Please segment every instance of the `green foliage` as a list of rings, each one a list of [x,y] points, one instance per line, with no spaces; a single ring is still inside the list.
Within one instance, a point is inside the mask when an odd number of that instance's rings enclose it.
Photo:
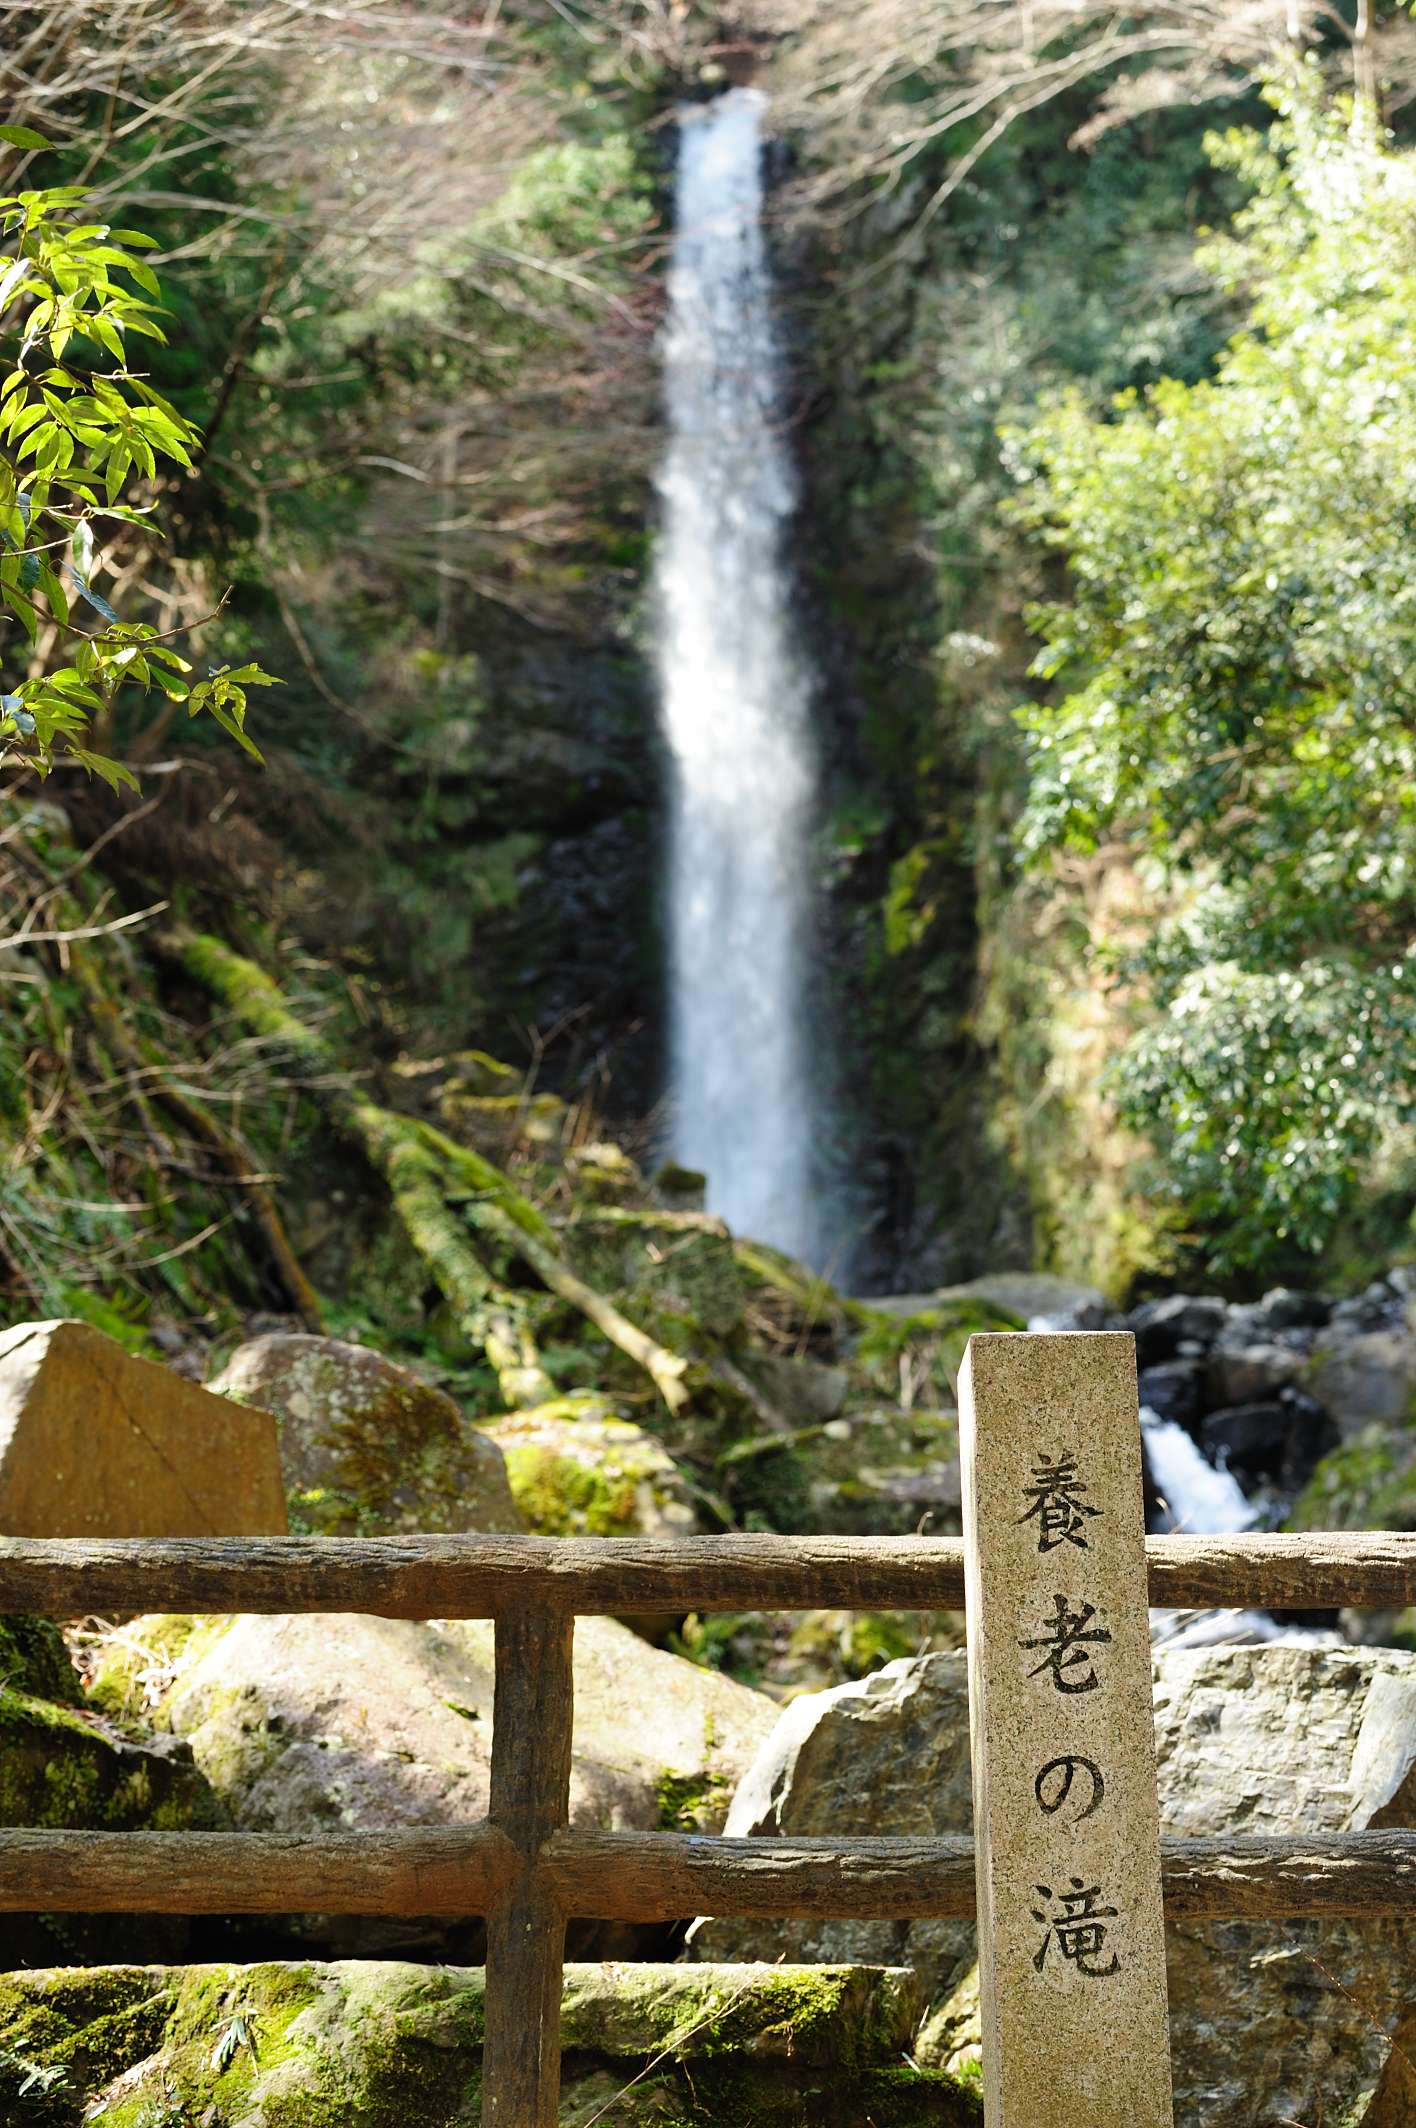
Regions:
[[[1167,1013],[1137,1037],[1116,1068],[1116,1088],[1122,1113],[1137,1127],[1149,1127],[1165,1149],[1171,1184],[1182,1196],[1188,1216],[1211,1240],[1210,1257],[1220,1269],[1281,1260],[1284,1250],[1321,1251],[1359,1190],[1390,1119],[1412,1113],[1411,1057],[1416,1053],[1416,956],[1364,970],[1339,960],[1307,959],[1293,969],[1255,970],[1231,961],[1207,963],[1190,972],[1169,997]]]
[[[1032,858],[1062,848],[1092,853],[1116,835],[1148,859],[1179,910],[1131,965],[1159,1012],[1124,1057],[1115,1083],[1123,1121],[1149,1134],[1163,1159],[1163,1179],[1220,1269],[1259,1269],[1326,1244],[1384,1140],[1412,1114],[1413,966],[1407,947],[1416,901],[1416,612],[1409,593],[1409,554],[1416,527],[1416,370],[1408,330],[1416,292],[1416,154],[1389,149],[1295,68],[1271,94],[1281,116],[1267,138],[1235,133],[1211,144],[1214,157],[1255,189],[1232,234],[1202,255],[1223,288],[1248,296],[1248,317],[1208,381],[1122,394],[1104,420],[1073,394],[1010,440],[1022,519],[1067,558],[1072,595],[1033,616],[1046,644],[1034,669],[1062,691],[1024,712],[1033,772],[1021,839]]]
[[[92,731],[107,732],[119,692],[135,687],[181,704],[191,717],[205,712],[250,754],[260,756],[244,730],[248,688],[275,684],[257,665],[221,666],[196,679],[191,665],[150,623],[124,622],[95,584],[98,527],[142,523],[155,503],[125,501],[140,481],[151,499],[162,461],[190,470],[200,442],[196,429],[130,363],[130,340],[164,342],[157,276],[140,254],[156,242],[150,235],[88,218],[90,199],[82,186],[51,186],[0,197],[0,341],[9,356],[0,399],[0,598],[33,652],[46,621],[72,644],[70,660],[17,680],[0,695],[0,761],[17,757],[44,776],[61,753],[114,785],[135,782],[129,771],[87,743]],[[24,127],[6,127],[0,135],[11,146],[34,151],[50,144]]]

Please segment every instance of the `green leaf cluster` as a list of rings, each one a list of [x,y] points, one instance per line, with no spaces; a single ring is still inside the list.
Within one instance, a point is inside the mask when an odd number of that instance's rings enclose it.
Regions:
[[[142,232],[87,218],[90,197],[82,186],[59,185],[0,196],[0,599],[9,625],[0,656],[27,669],[0,684],[0,762],[22,762],[45,776],[60,753],[114,785],[135,782],[129,770],[89,742],[110,728],[118,693],[134,687],[180,702],[192,717],[204,712],[259,759],[245,728],[248,688],[276,684],[254,663],[193,676],[193,666],[150,623],[126,623],[94,583],[104,528],[141,521],[151,513],[164,466],[190,470],[201,442],[197,431],[130,361],[131,341],[165,343],[158,277],[142,255],[156,240]],[[27,127],[0,127],[0,139],[15,149],[39,152],[50,144]]]
[[[1069,592],[1032,616],[1045,645],[1034,668],[1057,692],[1023,711],[1032,774],[1021,834],[1030,858],[1066,848],[1093,853],[1117,838],[1150,861],[1178,911],[1138,958],[1154,1011],[1116,1076],[1122,1117],[1158,1147],[1168,1186],[1223,1268],[1270,1267],[1290,1249],[1321,1250],[1355,1196],[1376,1150],[1413,1115],[1416,1027],[1409,946],[1416,910],[1416,605],[1409,562],[1416,534],[1416,152],[1395,149],[1348,107],[1324,101],[1312,71],[1295,66],[1270,91],[1279,116],[1268,135],[1228,134],[1211,152],[1253,188],[1252,201],[1202,260],[1248,312],[1209,379],[1121,395],[1103,415],[1072,394],[1006,440],[1019,486],[1014,512],[1066,559]]]

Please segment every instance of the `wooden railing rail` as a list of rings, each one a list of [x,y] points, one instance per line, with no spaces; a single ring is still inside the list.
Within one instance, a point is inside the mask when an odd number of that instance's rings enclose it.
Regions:
[[[450,1536],[350,1539],[0,1540],[0,1611],[69,1616],[140,1610],[218,1613],[358,1612],[405,1619],[495,1617],[519,1606],[549,1605],[572,1615],[811,1608],[896,1609],[964,1608],[963,1540],[737,1534],[679,1540]],[[1380,1532],[1319,1533],[1299,1535],[1164,1536],[1146,1540],[1150,1603],[1169,1608],[1258,1607],[1275,1609],[1400,1608],[1416,1602],[1416,1534]]]
[[[485,1914],[488,1933],[482,2111],[487,2128],[554,2128],[559,2090],[559,2007],[567,1918],[652,1920],[704,1913],[835,1918],[965,1916],[974,1910],[972,1843],[943,1840],[752,1841],[584,1831],[568,1827],[573,1624],[576,1614],[803,1608],[919,1609],[963,1608],[963,1544],[957,1540],[727,1536],[666,1542],[468,1536],[376,1539],[0,1540],[0,1610],[62,1617],[113,1612],[362,1612],[401,1618],[493,1617],[496,1667],[489,1820],[458,1831],[310,1835],[0,1832],[0,1910]],[[1276,1917],[1410,1912],[1416,1903],[1416,1834],[1382,1831],[1326,1839],[1169,1841],[1164,1848],[1164,1890],[1171,1911],[1191,1916]],[[1300,1536],[1163,1537],[1146,1544],[1150,1602],[1163,1607],[1394,1608],[1416,1602],[1416,1535],[1362,1533]]]
[[[353,1834],[163,1833],[11,1830],[0,1833],[0,1911],[288,1914],[300,1911],[395,1917],[464,1917],[491,1913],[518,1875],[518,1850],[497,1828],[485,1820],[466,1829]],[[539,1852],[539,1874],[567,1917],[645,1922],[688,1919],[704,1913],[766,1919],[970,1919],[975,1914],[975,1849],[968,1838],[729,1839],[676,1833],[556,1831]],[[1380,1831],[1327,1836],[1177,1838],[1163,1842],[1166,1911],[1191,1919],[1329,1918],[1409,1914],[1416,1899],[1416,1831]]]

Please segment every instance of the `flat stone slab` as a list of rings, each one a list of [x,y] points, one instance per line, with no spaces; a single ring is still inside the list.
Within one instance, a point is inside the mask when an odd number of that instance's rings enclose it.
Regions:
[[[0,1534],[30,1538],[255,1536],[287,1533],[287,1518],[275,1421],[266,1411],[240,1408],[158,1365],[127,1353],[117,1341],[81,1321],[57,1320],[18,1325],[0,1336]]]

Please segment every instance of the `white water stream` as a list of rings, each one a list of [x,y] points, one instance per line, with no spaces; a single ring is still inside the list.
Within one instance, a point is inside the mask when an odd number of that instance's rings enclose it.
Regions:
[[[740,88],[682,115],[664,361],[669,442],[660,480],[664,519],[656,575],[661,717],[673,765],[669,894],[670,1147],[674,1160],[708,1177],[708,1204],[737,1230],[807,1258],[818,1251],[813,1182],[815,1123],[806,1005],[809,916],[809,846],[815,791],[808,678],[789,615],[786,534],[795,499],[762,223],[762,95]]]
[[[1230,1472],[1212,1467],[1185,1429],[1143,1407],[1140,1420],[1153,1482],[1167,1512],[1169,1530],[1191,1534],[1225,1534],[1242,1532],[1259,1518]],[[1265,1612],[1234,1609],[1183,1612],[1151,1611],[1152,1643],[1185,1647],[1273,1642],[1295,1645],[1340,1645],[1339,1637],[1323,1631],[1281,1626]]]

